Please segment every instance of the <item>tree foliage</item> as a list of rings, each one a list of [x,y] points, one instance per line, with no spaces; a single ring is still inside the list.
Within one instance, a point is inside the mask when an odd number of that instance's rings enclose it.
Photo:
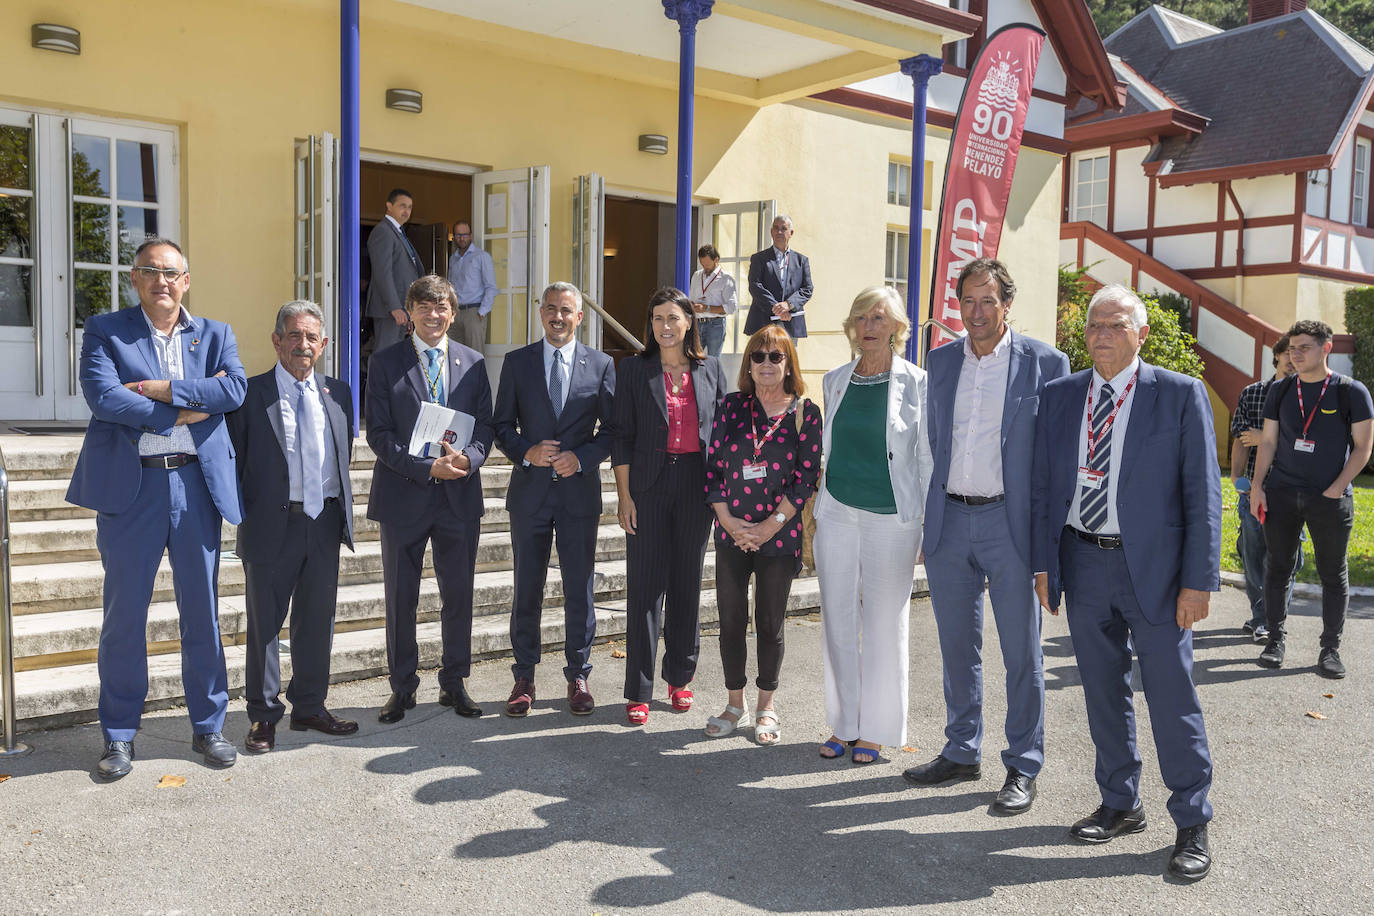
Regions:
[[[1355,337],[1355,349],[1353,360],[1352,376],[1374,390],[1374,287],[1359,287],[1347,290],[1345,297],[1345,331]],[[1368,468],[1374,472],[1374,456],[1372,456]]]
[[[1322,16],[1367,48],[1374,49],[1374,0],[1309,0],[1308,7]],[[1248,19],[1249,0],[1167,0],[1159,5],[1223,29],[1229,29],[1245,25]],[[1152,4],[1147,0],[1086,0],[1101,35],[1105,38]]]

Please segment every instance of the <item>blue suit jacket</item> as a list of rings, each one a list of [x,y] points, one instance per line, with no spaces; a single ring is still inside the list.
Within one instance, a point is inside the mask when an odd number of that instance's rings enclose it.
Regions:
[[[1041,392],[1049,381],[1069,374],[1069,358],[1051,346],[1012,331],[1007,386],[1002,412],[1001,451],[1003,484],[1012,542],[1025,564],[1031,564],[1030,529],[1031,468]],[[960,339],[945,344],[928,353],[926,368],[928,375],[927,426],[934,464],[924,517],[924,551],[933,554],[940,542],[951,458],[955,398],[964,357],[964,341]]]
[[[1121,454],[1116,508],[1127,565],[1141,611],[1154,624],[1174,620],[1179,588],[1218,591],[1222,503],[1212,411],[1205,386],[1197,379],[1142,363]],[[1059,547],[1077,481],[1079,436],[1092,370],[1084,370],[1048,384],[1042,395],[1037,429],[1032,498],[1032,567],[1048,573],[1051,605],[1057,609],[1063,589]]]
[[[792,318],[782,322],[788,334],[794,339],[805,338],[807,334],[805,307],[813,295],[813,287],[808,258],[789,248],[787,255],[787,283],[783,283],[778,271],[775,248],[771,246],[751,256],[748,277],[749,288],[752,296],[751,306],[746,317],[745,332],[751,334],[771,323],[773,305],[786,301]]]
[[[246,374],[238,356],[234,335],[228,324],[192,316],[192,327],[181,335],[184,380],[171,381],[171,404],[156,402],[124,387],[124,383],[163,377],[150,331],[140,305],[89,318],[85,324],[80,369],[82,390],[92,416],[66,498],[71,503],[101,512],[119,513],[133,505],[139,494],[142,472],[137,444],[143,432],[170,434],[180,408],[211,414],[208,419],[189,426],[206,484],[222,518],[237,525],[242,516],[233,449],[223,415],[240,407],[246,391]]]
[[[480,473],[493,439],[491,390],[482,354],[450,339],[448,343],[447,406],[475,417],[473,440],[463,450],[471,464],[466,477],[440,481],[429,474],[434,459],[411,456],[407,448],[422,402],[428,400],[427,386],[419,358],[409,335],[399,342],[374,353],[370,360],[366,392],[367,440],[376,455],[366,517],[382,523],[410,523],[421,517],[430,502],[442,498],[458,518],[476,520],[484,513]]]
[[[525,455],[531,446],[543,440],[558,440],[562,449],[575,453],[582,471],[557,483],[570,514],[601,516],[602,504],[599,465],[611,454],[613,403],[616,377],[613,359],[604,353],[576,343],[570,369],[569,388],[561,415],[555,417],[544,371],[543,339],[507,354],[502,365],[493,420],[497,445],[514,465],[505,504],[511,514],[530,515],[543,505],[554,480],[548,467],[524,466]]]

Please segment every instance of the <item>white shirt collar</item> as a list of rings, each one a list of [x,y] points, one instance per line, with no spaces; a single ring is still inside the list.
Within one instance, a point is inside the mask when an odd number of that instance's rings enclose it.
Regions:
[[[988,356],[995,359],[1003,357],[1009,349],[1011,337],[1011,330],[1009,326],[1004,329],[1004,333]],[[966,333],[963,339],[965,357],[976,360],[980,358],[973,351],[969,338]]]
[[[577,342],[575,337],[568,343],[560,347],[554,347],[550,342],[546,336],[542,340],[544,345],[543,352],[546,364],[553,360],[553,354],[555,350],[563,354],[563,360],[565,365],[570,365],[573,357]]]
[[[279,361],[275,365],[275,377],[280,391],[295,392],[297,380]],[[316,373],[312,370],[310,374],[304,381],[308,390],[316,390]]]
[[[412,333],[411,336],[412,343],[417,353],[421,359],[426,359],[426,351],[432,348],[420,338],[417,333]],[[448,340],[447,334],[444,334],[436,345],[441,351],[441,366],[446,363],[448,352],[447,344]]]
[[[401,224],[389,214],[386,214],[385,217],[396,229],[399,232],[403,232]]]
[[[785,250],[777,248],[775,244],[773,247],[775,259],[780,259],[786,256],[790,249]]]
[[[1140,365],[1140,360],[1138,355],[1117,375],[1109,380],[1103,379],[1095,367],[1093,371],[1093,386],[1094,392],[1099,391],[1103,383],[1110,383],[1114,392],[1119,396],[1124,392],[1125,388]]]
[[[194,326],[190,314],[184,306],[179,307],[179,313],[177,322],[174,327],[171,335],[163,335],[153,324],[146,310],[145,311],[140,304],[139,309],[149,329],[156,335],[160,335],[164,337],[169,337],[180,331],[184,331]]]

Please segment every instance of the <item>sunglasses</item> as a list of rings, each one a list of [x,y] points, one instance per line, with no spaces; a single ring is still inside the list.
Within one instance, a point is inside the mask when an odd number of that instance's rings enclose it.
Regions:
[[[757,365],[763,364],[765,359],[776,365],[782,363],[785,358],[785,354],[779,351],[767,351],[757,350],[750,353],[750,358],[753,363]]]

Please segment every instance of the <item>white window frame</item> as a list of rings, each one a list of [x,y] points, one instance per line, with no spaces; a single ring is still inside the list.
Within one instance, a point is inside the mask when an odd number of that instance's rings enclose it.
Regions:
[[[1070,222],[1088,221],[1107,229],[1109,207],[1111,155],[1110,150],[1095,150],[1076,154],[1071,158],[1070,191]],[[1092,173],[1086,183],[1080,181],[1079,172],[1083,163],[1091,163]],[[1100,178],[1096,176],[1097,164],[1100,160],[1106,171]],[[1089,199],[1086,203],[1083,198],[1086,185]],[[1095,193],[1100,187],[1102,196],[1099,202]]]
[[[1356,138],[1354,150],[1352,173],[1351,221],[1354,226],[1368,226],[1368,197],[1370,185],[1371,141],[1364,138]]]
[[[888,164],[888,181],[887,204],[907,207],[910,203],[910,194],[912,175],[912,165],[892,158]]]
[[[909,258],[910,232],[901,228],[889,227],[886,232],[885,274],[884,281],[885,285],[895,288],[901,293],[904,302],[908,300],[909,292],[909,278],[908,274]],[[905,252],[902,241],[906,241]]]

